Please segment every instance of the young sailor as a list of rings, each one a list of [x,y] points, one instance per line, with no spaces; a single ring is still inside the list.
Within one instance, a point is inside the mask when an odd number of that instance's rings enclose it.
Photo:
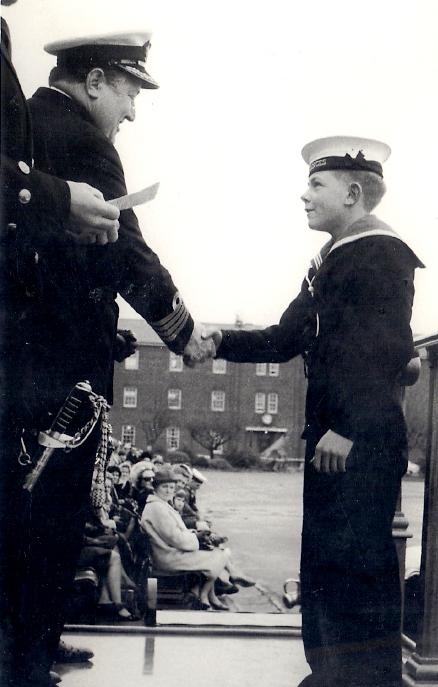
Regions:
[[[283,362],[301,353],[305,358],[308,381],[305,431],[306,447],[301,572],[304,646],[312,674],[305,679],[305,685],[330,687],[401,686],[400,593],[398,562],[392,535],[392,524],[402,476],[406,468],[406,428],[398,392],[406,367],[415,354],[410,324],[414,290],[414,270],[424,265],[394,231],[371,213],[385,193],[382,165],[391,152],[388,146],[377,141],[348,137],[332,137],[314,141],[305,146],[302,155],[310,167],[308,186],[302,197],[310,229],[329,233],[332,237],[312,263],[298,296],[288,307],[278,324],[259,331],[224,331],[211,333],[218,348],[217,357],[236,362]]]

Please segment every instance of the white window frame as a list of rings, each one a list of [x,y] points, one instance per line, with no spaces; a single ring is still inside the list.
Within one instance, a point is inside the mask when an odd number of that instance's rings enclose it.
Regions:
[[[175,426],[171,426],[166,428],[166,445],[168,450],[178,450],[180,446],[180,428]]]
[[[125,369],[128,370],[138,370],[139,368],[139,349],[137,349],[132,355],[127,357],[124,362],[125,364]]]
[[[212,364],[212,372],[215,374],[226,374],[227,370],[227,361],[223,359],[213,359]]]
[[[213,390],[211,393],[211,410],[214,412],[225,412],[225,406],[226,396],[224,391],[220,390]]]
[[[266,394],[261,392],[257,392],[255,395],[254,405],[254,409],[256,414],[264,414],[266,411]]]
[[[280,368],[279,363],[269,363],[268,370],[268,375],[272,377],[278,377]]]
[[[278,413],[278,394],[274,392],[267,394],[267,412],[272,415]]]
[[[183,357],[172,352],[169,352],[169,371],[174,372],[182,372],[183,370]]]
[[[138,398],[138,388],[134,386],[124,386],[123,389],[123,408],[137,408]]]
[[[181,389],[174,388],[168,389],[167,396],[167,401],[168,409],[175,410],[180,410],[182,407],[182,393]],[[175,400],[171,400],[173,396]]]
[[[266,376],[267,372],[267,363],[256,363],[256,375],[259,376]]]
[[[122,445],[128,443],[132,445],[130,446],[135,446],[136,433],[136,429],[134,425],[122,425],[121,434],[121,441]]]

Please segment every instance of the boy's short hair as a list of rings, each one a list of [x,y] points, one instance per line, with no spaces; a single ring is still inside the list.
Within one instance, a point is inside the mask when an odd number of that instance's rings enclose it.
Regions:
[[[381,201],[386,191],[386,186],[384,180],[379,175],[372,172],[359,170],[334,170],[333,172],[338,178],[343,179],[348,182],[357,182],[362,187],[362,195],[364,208],[367,212],[371,212]]]

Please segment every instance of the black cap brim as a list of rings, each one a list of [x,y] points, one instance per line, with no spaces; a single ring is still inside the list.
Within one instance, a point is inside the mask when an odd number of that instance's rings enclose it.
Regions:
[[[148,89],[155,89],[159,88],[159,84],[144,70],[144,71],[131,65],[116,64],[117,68],[121,69],[140,81],[141,88]]]

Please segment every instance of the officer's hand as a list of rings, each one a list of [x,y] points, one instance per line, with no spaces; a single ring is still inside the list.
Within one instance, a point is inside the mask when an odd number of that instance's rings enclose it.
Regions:
[[[194,367],[197,363],[201,363],[210,358],[214,358],[216,354],[216,348],[213,339],[206,336],[206,333],[199,325],[195,324],[192,335],[184,350],[183,357],[184,364],[189,367]]]
[[[113,355],[114,359],[119,363],[135,353],[138,347],[137,339],[131,330],[117,330],[117,332]]]
[[[346,461],[353,445],[353,442],[331,430],[328,430],[317,444],[314,457],[310,462],[314,467],[316,471],[329,474],[333,474],[346,471]]]
[[[205,340],[212,339],[214,344],[217,352],[219,347],[222,342],[222,331],[217,329],[208,328],[202,332],[202,338]]]
[[[117,241],[118,235],[120,210],[105,201],[101,192],[85,183],[67,181],[71,193],[70,212],[70,229],[69,233],[76,242],[83,244],[94,244],[103,245]]]

